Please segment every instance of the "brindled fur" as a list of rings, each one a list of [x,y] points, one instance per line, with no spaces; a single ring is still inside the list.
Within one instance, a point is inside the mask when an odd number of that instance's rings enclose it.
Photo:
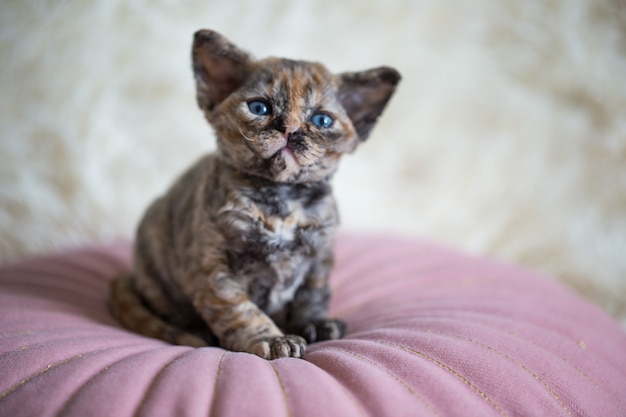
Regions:
[[[216,132],[218,151],[202,158],[177,181],[166,194],[150,206],[138,228],[134,254],[134,272],[118,277],[112,284],[110,302],[113,313],[123,325],[134,331],[174,343],[194,346],[219,345],[227,349],[252,353],[267,359],[303,356],[307,343],[343,337],[346,330],[345,322],[326,317],[330,293],[328,279],[333,262],[333,242],[339,218],[329,182],[342,156],[353,151],[367,137],[394,91],[401,76],[393,68],[383,67],[356,73],[331,74],[322,64],[276,58],[256,60],[214,31],[202,30],[195,34],[192,56],[199,106]],[[267,114],[255,114],[248,105],[259,100],[267,105]],[[327,126],[314,123],[313,116],[320,114],[333,122]]]

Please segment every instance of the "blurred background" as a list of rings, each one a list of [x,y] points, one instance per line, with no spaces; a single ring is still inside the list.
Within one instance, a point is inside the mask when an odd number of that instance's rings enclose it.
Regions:
[[[415,0],[219,1],[127,0],[54,1],[1,0],[0,13],[0,261],[7,262],[31,254],[133,236],[136,223],[149,202],[165,190],[181,171],[214,147],[213,133],[196,107],[190,63],[191,35],[199,28],[213,28],[258,57],[274,55],[322,62],[334,72],[357,70],[383,65],[395,66],[403,75],[402,83],[372,136],[355,154],[346,158],[334,182],[345,230],[380,231],[434,240],[471,253],[487,255],[535,269],[561,280],[626,323],[626,0]]]

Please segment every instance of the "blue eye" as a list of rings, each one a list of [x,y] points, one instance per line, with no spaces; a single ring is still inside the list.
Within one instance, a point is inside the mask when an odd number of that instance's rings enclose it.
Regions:
[[[312,123],[318,127],[323,128],[328,128],[333,125],[334,120],[332,117],[325,113],[317,113],[312,116],[311,121]]]
[[[270,104],[263,100],[253,100],[249,102],[248,103],[248,107],[251,113],[255,115],[262,116],[267,115],[271,113],[271,109]]]

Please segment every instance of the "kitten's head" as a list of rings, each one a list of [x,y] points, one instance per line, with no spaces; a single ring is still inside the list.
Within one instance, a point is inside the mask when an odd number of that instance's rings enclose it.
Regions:
[[[319,63],[273,58],[256,60],[214,31],[200,30],[195,35],[192,53],[198,103],[216,132],[219,156],[227,163],[242,172],[279,182],[306,182],[326,179],[334,173],[343,154],[353,151],[359,143],[367,138],[376,121],[393,93],[401,77],[395,69],[384,67],[365,71],[334,75]]]

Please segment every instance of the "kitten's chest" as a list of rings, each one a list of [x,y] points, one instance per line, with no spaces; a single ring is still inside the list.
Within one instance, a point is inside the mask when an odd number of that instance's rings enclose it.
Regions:
[[[279,209],[263,206],[250,201],[241,201],[236,204],[229,203],[221,210],[219,218],[220,227],[227,237],[232,266],[238,269],[253,266],[258,267],[260,263],[272,266],[278,262],[284,264],[287,257],[293,257],[305,252],[312,243],[306,237],[304,231],[312,226],[311,219],[302,205],[296,202],[284,202]],[[284,270],[288,265],[283,265]]]
[[[228,236],[234,250],[253,254],[256,252],[269,254],[289,251],[293,255],[303,251],[308,252],[316,246],[316,236],[330,224],[335,224],[331,218],[335,216],[333,200],[325,188],[321,191],[286,187],[266,187],[259,190],[248,190],[225,204],[220,211],[218,218],[222,228]]]
[[[282,211],[266,210],[262,207],[254,206],[248,206],[249,211],[241,220],[231,223],[235,237],[231,240],[232,250],[240,256],[240,264],[259,271],[269,268],[278,279],[282,281],[282,275],[295,275],[300,264],[306,263],[308,258],[315,252],[316,236],[321,230],[314,220],[300,204],[293,202],[285,203]]]
[[[276,250],[284,249],[287,250],[296,250],[301,245],[306,244],[301,239],[301,231],[310,226],[310,220],[308,215],[301,203],[290,201],[281,204],[281,210],[277,210],[273,207],[269,208],[260,206],[253,206],[251,212],[252,223],[250,227],[252,234],[251,238],[261,245]]]
[[[282,309],[285,304],[291,301],[297,289],[302,283],[313,261],[316,231],[306,213],[300,204],[290,202],[284,204],[281,210],[272,209],[268,210],[257,206],[248,206],[249,212],[237,222],[230,223],[236,230],[237,237],[231,240],[230,265],[238,280],[243,281],[252,300],[268,314],[274,314]]]
[[[305,279],[308,272],[318,256],[328,245],[333,235],[338,219],[333,198],[327,185],[322,184],[318,187],[271,187],[248,189],[232,194],[219,212],[216,221],[226,240],[228,263],[234,279],[246,287],[251,300],[276,320],[280,319],[279,315],[284,313],[284,306],[290,302]]]
[[[244,196],[225,205],[220,213],[219,221],[228,241],[231,267],[243,277],[283,284],[287,284],[302,275],[313,259],[321,242],[320,236],[324,233],[329,223],[328,218],[328,203],[322,199],[311,205],[309,200],[280,194],[271,194],[267,193],[257,193],[253,198]]]

